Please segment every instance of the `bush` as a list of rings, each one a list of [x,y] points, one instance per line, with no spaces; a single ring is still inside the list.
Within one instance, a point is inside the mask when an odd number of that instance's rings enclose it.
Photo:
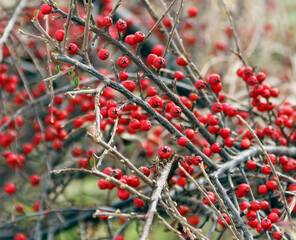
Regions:
[[[2,194],[1,239],[53,239],[63,235],[70,239],[115,239],[162,239],[168,237],[176,239],[225,239],[231,236],[235,239],[253,239],[257,238],[294,239],[295,195],[296,138],[294,104],[285,98],[294,96],[292,85],[292,30],[287,27],[284,38],[278,35],[283,33],[267,17],[282,15],[275,10],[278,5],[289,11],[289,2],[274,3],[270,1],[256,4],[239,1],[227,5],[221,0],[211,4],[203,1],[141,1],[96,1],[92,2],[72,0],[56,3],[52,0],[48,0],[36,9],[22,0],[13,12],[8,10],[1,21],[0,56],[1,117],[0,128]],[[272,49],[277,43],[287,54]]]

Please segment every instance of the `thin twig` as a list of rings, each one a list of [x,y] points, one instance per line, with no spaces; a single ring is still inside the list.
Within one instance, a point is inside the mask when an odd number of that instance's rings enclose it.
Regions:
[[[156,183],[156,187],[153,191],[152,195],[151,196],[151,201],[149,206],[149,210],[148,210],[146,215],[147,217],[142,233],[140,240],[144,240],[148,239],[149,234],[152,224],[154,216],[157,211],[157,207],[159,199],[161,198],[161,194],[165,185],[166,184],[168,175],[172,166],[173,160],[169,160],[166,164],[161,171],[160,176],[157,178]]]
[[[167,14],[173,6],[175,4],[176,0],[173,0],[167,8],[162,14],[160,17],[149,32],[145,37],[143,41],[137,46],[136,52],[139,52],[141,48],[145,42],[150,36],[153,32],[158,26],[163,19]]]
[[[16,8],[8,23],[5,28],[4,32],[0,40],[0,62],[2,62],[3,58],[3,45],[6,41],[8,38],[10,33],[13,28],[16,21],[17,21],[18,17],[21,13],[23,9],[26,6],[27,0],[21,0],[19,4]]]

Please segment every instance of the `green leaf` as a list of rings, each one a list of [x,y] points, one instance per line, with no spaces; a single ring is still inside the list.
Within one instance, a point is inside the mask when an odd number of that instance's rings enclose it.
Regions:
[[[60,69],[59,65],[57,65],[55,66],[56,72],[60,72]]]
[[[90,165],[93,167],[94,167],[95,163],[95,157],[93,154],[89,160]]]
[[[75,76],[75,72],[73,71],[71,71],[69,72],[70,76]]]
[[[75,87],[78,87],[79,83],[79,77],[77,77],[74,79],[74,83]]]
[[[39,10],[37,8],[34,12],[34,17],[37,17],[39,12]]]
[[[83,90],[87,90],[87,88],[83,87],[85,88],[80,89]]]

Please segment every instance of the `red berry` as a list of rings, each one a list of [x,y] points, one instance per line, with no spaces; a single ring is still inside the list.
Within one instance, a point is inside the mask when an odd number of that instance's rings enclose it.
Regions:
[[[134,35],[134,39],[136,43],[138,43],[142,42],[145,38],[145,34],[143,32],[139,31],[137,31]]]
[[[19,213],[23,213],[24,212],[24,208],[22,204],[18,204],[15,206],[15,210]]]
[[[38,175],[32,175],[30,178],[30,182],[32,186],[38,186],[40,182],[40,176]]]
[[[33,151],[34,147],[35,146],[31,143],[25,143],[23,146],[23,150],[24,154],[28,155],[29,154]]]
[[[210,85],[219,85],[217,84],[221,83],[221,77],[217,74],[213,74],[209,77],[209,81]]]
[[[270,190],[276,190],[277,186],[277,184],[275,180],[269,180],[266,184],[267,188]]]
[[[188,220],[190,224],[194,226],[198,225],[198,224],[200,220],[199,216],[197,215],[194,215],[190,216]]]
[[[267,164],[265,164],[262,168],[261,170],[263,174],[268,175],[272,173],[272,171],[269,165]]]
[[[189,17],[194,17],[198,15],[198,9],[194,7],[190,7],[187,12]]]
[[[277,231],[273,233],[273,238],[277,240],[281,240],[283,237],[283,233],[282,233],[278,231]]]
[[[44,15],[50,14],[51,13],[52,7],[51,6],[47,4],[43,4],[41,7],[41,13]]]
[[[126,21],[125,21],[121,19],[119,19],[116,23],[116,27],[117,31],[121,31],[121,32],[126,30],[127,26],[127,25]]]
[[[276,213],[280,218],[281,214],[281,210],[277,208],[273,208],[271,211],[271,213]]]
[[[83,152],[83,148],[81,147],[75,147],[71,152],[71,153],[73,157],[77,157],[81,156],[81,155]]]
[[[251,204],[251,209],[255,211],[261,210],[260,209],[260,202],[256,200],[254,200]]]
[[[108,187],[108,185],[109,183],[103,179],[100,179],[98,182],[98,187],[103,190],[107,189]]]
[[[261,233],[262,229],[262,227],[259,223],[257,227],[256,226],[256,231],[259,233]]]
[[[120,57],[117,62],[117,65],[121,68],[126,68],[129,64],[129,59],[126,57]]]
[[[150,171],[149,168],[145,167],[141,167],[141,169],[144,175],[147,177],[150,175]]]
[[[192,129],[187,129],[186,128],[185,133],[188,139],[192,139],[195,135],[194,130]]]
[[[152,87],[148,88],[147,92],[147,96],[151,97],[157,95],[157,89],[155,87]]]
[[[120,191],[119,189],[117,195],[120,200],[124,200],[123,201],[128,199],[130,195],[129,192],[128,192],[124,190],[120,189]]]
[[[133,45],[136,43],[134,37],[136,37],[132,34],[129,35],[125,37],[125,41],[127,44],[132,46]]]
[[[213,102],[212,109],[213,111],[217,113],[220,112],[224,111],[223,110],[223,105],[219,102],[215,102],[214,104]]]
[[[75,128],[79,128],[81,126],[83,126],[81,125],[85,122],[84,121],[82,118],[78,118],[74,120],[73,123],[73,127]]]
[[[115,237],[114,240],[124,240],[124,237],[121,235],[119,235]]]
[[[133,92],[136,88],[136,83],[130,80],[127,80],[123,82],[122,81],[122,85],[131,92]]]
[[[110,27],[113,23],[113,21],[111,17],[107,16],[106,15],[103,19],[103,23],[104,27]]]
[[[176,60],[177,65],[182,66],[186,66],[188,64],[184,57],[180,56],[182,57],[178,57]]]
[[[207,191],[207,195],[210,201],[213,203],[215,202],[215,196],[213,192],[209,191],[208,193]],[[210,205],[210,204],[206,198],[205,195],[202,200],[205,205]]]
[[[155,95],[156,96],[151,97],[149,102],[150,106],[152,106],[154,108],[162,108],[163,106],[163,102],[159,96]]]
[[[160,57],[156,57],[153,61],[153,65],[156,69],[160,69],[164,67],[165,67],[165,65],[166,63],[164,58]]]
[[[151,128],[151,122],[148,120],[142,120],[140,123],[140,130],[143,131],[149,131]]]
[[[225,139],[224,142],[225,146],[229,147],[229,148],[233,147],[235,142],[234,138],[230,137],[229,137]]]
[[[128,79],[129,75],[127,71],[121,71],[119,74],[119,79],[122,81],[124,81]]]
[[[27,240],[27,237],[25,233],[18,233],[14,236],[14,240]]]
[[[222,148],[220,144],[219,143],[216,143],[212,144],[211,148],[210,148],[213,153],[217,153],[221,152]]]
[[[203,160],[201,156],[194,156],[192,159],[192,164],[197,165],[197,166],[203,162]]]
[[[246,215],[247,220],[251,221],[252,220],[256,219],[257,216],[256,211],[252,210],[249,210]]]
[[[55,33],[55,37],[57,41],[63,41],[64,35],[64,30],[60,29],[58,29]]]
[[[250,186],[247,184],[244,183],[240,184],[237,188],[236,195],[238,196],[239,194],[239,197],[243,197],[249,194],[251,190]]]
[[[245,211],[244,210],[249,208],[250,206],[250,204],[246,201],[242,201],[239,205],[241,211]]]
[[[119,110],[115,107],[111,107],[110,109],[109,107],[108,113],[108,117],[115,119],[116,118],[119,116]]]
[[[257,219],[253,219],[255,220],[248,221],[248,225],[253,228],[256,228],[258,225],[259,224]]]
[[[188,206],[184,205],[180,205],[178,208],[179,213],[183,216],[187,214],[189,211],[189,210]]]
[[[172,108],[171,106],[170,113],[170,114],[173,118],[177,118],[181,116],[182,112],[181,108],[177,106],[173,106]]]
[[[135,198],[133,202],[133,205],[137,208],[142,208],[144,205],[144,201],[138,198]]]
[[[263,201],[260,202],[260,206],[261,210],[267,210],[269,207],[269,205],[268,201],[263,200]]]
[[[79,159],[78,163],[78,167],[81,168],[87,168],[89,164],[88,160],[86,159],[88,158],[83,158]]]
[[[257,80],[261,83],[265,80],[266,76],[265,77],[265,73],[261,72],[258,72],[256,75]]]
[[[262,229],[267,230],[269,229],[271,225],[271,221],[269,219],[265,218],[266,219],[262,219],[261,222]]]
[[[161,158],[166,159],[170,158],[171,154],[171,149],[167,146],[162,146],[161,148],[160,146],[158,153]]]
[[[180,137],[180,139],[179,137],[177,141],[178,145],[185,147],[187,144],[187,139],[184,137]]]
[[[243,139],[240,145],[241,148],[246,149],[250,148],[251,143],[249,139]]]
[[[38,212],[40,208],[40,203],[41,202],[37,201],[33,203],[32,209],[34,212]]]
[[[261,185],[258,187],[258,191],[259,193],[264,195],[268,193],[268,189],[266,185]]]
[[[254,170],[256,168],[257,164],[256,162],[252,160],[248,160],[246,164],[246,165],[249,170]]]
[[[132,119],[129,125],[130,128],[135,129],[139,129],[140,127],[140,121],[136,119]]]
[[[15,193],[16,189],[15,185],[13,183],[9,183],[4,186],[4,190],[7,194],[11,194]]]
[[[76,54],[78,51],[78,46],[74,43],[70,43],[67,47],[67,52],[70,54]]]
[[[225,139],[229,137],[231,133],[231,130],[228,128],[221,128],[219,131],[219,135],[223,138]]]
[[[102,60],[107,60],[109,56],[109,51],[105,49],[101,49],[98,53],[98,57]]]
[[[284,155],[283,156],[279,156],[279,164],[284,165],[288,163],[288,157]]]
[[[227,215],[226,213],[223,213],[221,214],[225,220],[228,225],[230,221],[230,220]],[[223,228],[225,225],[221,218],[219,216],[218,218],[218,222]]]
[[[202,80],[197,80],[195,83],[195,87],[200,90],[205,90],[206,88],[205,82]]]
[[[184,79],[184,75],[181,71],[176,71],[174,74],[174,78],[178,81],[182,81],[180,80]]]
[[[266,217],[272,222],[270,223],[275,223],[279,220],[279,216],[274,212],[272,213],[271,213]]]
[[[189,96],[189,100],[192,101],[192,102],[197,100],[199,96],[195,93],[190,93]]]

